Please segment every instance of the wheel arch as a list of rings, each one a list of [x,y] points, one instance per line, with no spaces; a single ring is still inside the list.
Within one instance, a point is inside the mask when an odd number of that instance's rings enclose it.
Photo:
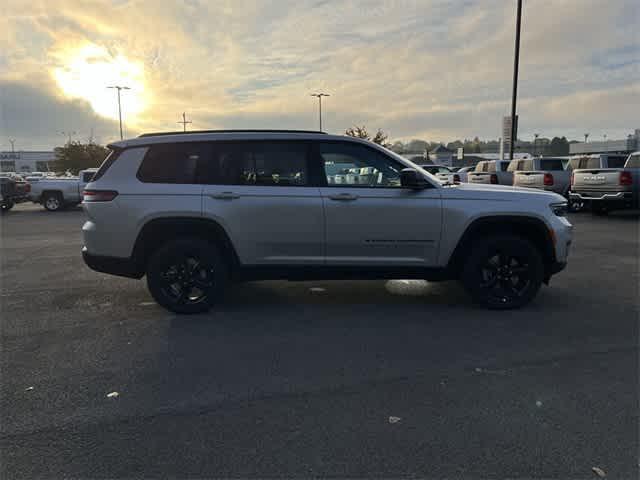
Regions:
[[[163,217],[148,220],[139,232],[133,247],[132,258],[139,270],[144,272],[151,254],[162,245],[172,239],[190,236],[201,238],[212,241],[221,249],[223,254],[229,260],[232,271],[240,264],[239,258],[227,232],[219,223],[214,220],[200,217]]]
[[[498,215],[477,218],[469,224],[462,235],[447,264],[447,268],[456,275],[460,273],[464,265],[464,260],[473,247],[474,239],[493,234],[509,234],[521,236],[532,242],[541,252],[545,265],[545,279],[550,276],[550,270],[555,261],[555,253],[554,238],[550,229],[543,220],[535,217],[511,215]]]

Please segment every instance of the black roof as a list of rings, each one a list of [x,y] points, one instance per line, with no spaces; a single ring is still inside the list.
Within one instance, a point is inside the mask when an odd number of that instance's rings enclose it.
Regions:
[[[326,132],[307,130],[302,130],[258,129],[233,129],[229,130],[195,130],[186,132],[182,131],[158,132],[140,134],[138,138],[147,137],[171,135],[207,134],[208,133],[283,133],[326,134]]]

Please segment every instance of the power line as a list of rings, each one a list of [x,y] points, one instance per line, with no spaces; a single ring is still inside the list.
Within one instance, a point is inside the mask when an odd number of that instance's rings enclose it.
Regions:
[[[186,132],[186,125],[194,122],[191,121],[186,119],[186,114],[187,113],[183,112],[182,117],[182,121],[178,121],[177,123],[179,123],[183,125],[183,131]]]

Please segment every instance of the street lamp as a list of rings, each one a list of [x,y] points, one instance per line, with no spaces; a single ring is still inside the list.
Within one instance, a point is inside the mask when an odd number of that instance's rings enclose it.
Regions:
[[[329,94],[321,93],[313,93],[315,94],[310,94],[310,96],[317,97],[319,102],[319,131],[323,132],[322,131],[322,97],[326,97],[330,96]]]
[[[9,139],[9,141],[11,145],[11,152],[14,153],[15,151],[14,149],[15,139]]]
[[[121,86],[115,85],[117,86],[108,86],[107,88],[113,89],[117,89],[118,110],[119,116],[119,125],[121,141],[123,138],[122,118],[121,109],[121,90],[129,90],[130,88],[126,86]]]
[[[534,133],[534,156],[535,156],[537,152],[537,148],[539,133]]]
[[[589,136],[589,133],[585,133],[584,135],[585,143],[587,143],[587,140]]]
[[[603,134],[605,145],[605,151],[608,152],[608,147],[607,134]]]
[[[70,144],[72,140],[72,136],[77,134],[77,132],[75,131],[66,131],[68,132],[62,131],[61,134],[68,137],[68,144]]]
[[[516,23],[515,42],[514,57],[513,80],[511,114],[511,130],[509,159],[513,161],[514,147],[517,133],[516,116],[517,89],[518,79],[519,56],[520,46],[521,16],[522,18],[522,0],[517,0],[517,12]]]

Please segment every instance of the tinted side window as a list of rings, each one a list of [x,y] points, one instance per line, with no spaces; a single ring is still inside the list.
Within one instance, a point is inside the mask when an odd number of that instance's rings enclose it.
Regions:
[[[212,154],[206,166],[203,176],[204,183],[224,185],[296,186],[303,186],[308,184],[308,148],[305,143],[297,142],[241,142],[229,143],[221,142],[211,144]]]
[[[380,152],[362,145],[344,142],[337,142],[333,143],[319,143],[319,151],[323,161],[328,186],[341,185],[367,187],[380,187],[385,188],[400,187],[400,173],[403,166]]]
[[[196,176],[199,160],[207,157],[207,144],[188,142],[187,143],[165,144],[152,145],[147,152],[140,166],[137,176],[140,181],[148,183],[191,184],[198,183]]]

